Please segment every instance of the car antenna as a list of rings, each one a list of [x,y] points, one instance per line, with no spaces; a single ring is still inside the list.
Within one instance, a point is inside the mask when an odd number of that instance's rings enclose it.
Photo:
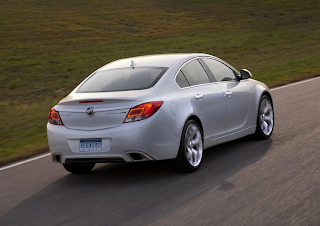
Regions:
[[[136,64],[132,59],[131,61],[130,68],[131,66],[134,70]]]

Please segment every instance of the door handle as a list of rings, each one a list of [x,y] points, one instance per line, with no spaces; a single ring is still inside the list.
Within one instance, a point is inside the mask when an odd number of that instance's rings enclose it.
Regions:
[[[202,99],[203,97],[203,95],[201,94],[197,94],[195,98],[198,99]]]
[[[225,94],[225,96],[231,97],[232,96],[232,92],[231,91],[227,91]]]

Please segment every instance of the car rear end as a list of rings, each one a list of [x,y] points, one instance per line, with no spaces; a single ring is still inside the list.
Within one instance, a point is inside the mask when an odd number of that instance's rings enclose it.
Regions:
[[[153,86],[165,72],[167,68],[153,67],[130,68],[97,71],[82,83],[69,95],[51,109],[47,126],[47,131],[49,146],[54,162],[60,162],[64,164],[81,163],[124,162],[170,159],[175,158],[179,147],[181,131],[181,126],[174,122],[161,108],[163,102],[159,97]]]

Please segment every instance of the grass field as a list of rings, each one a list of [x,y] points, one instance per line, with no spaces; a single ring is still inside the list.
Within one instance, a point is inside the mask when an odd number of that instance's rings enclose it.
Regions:
[[[269,0],[261,1],[245,0],[241,1],[233,0],[218,1],[214,0],[148,0],[114,1],[110,0],[54,1],[26,0],[0,0],[0,128],[0,164],[4,164],[48,149],[46,137],[46,125],[49,109],[65,96],[83,79],[94,70],[107,63],[116,59],[139,55],[162,53],[187,52],[204,52],[220,57],[238,69],[245,68],[249,69],[255,78],[264,82],[271,87],[306,78],[320,75],[319,65],[320,59],[320,4],[316,1],[298,0]]]

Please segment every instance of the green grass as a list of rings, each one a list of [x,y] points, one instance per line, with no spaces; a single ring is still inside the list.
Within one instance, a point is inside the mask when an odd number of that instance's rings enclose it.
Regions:
[[[49,109],[65,96],[83,79],[94,70],[107,63],[116,59],[139,55],[162,53],[187,52],[204,52],[220,57],[237,68],[247,68],[252,72],[255,78],[264,82],[271,87],[319,75],[320,49],[320,6],[313,1],[299,0],[271,0],[261,1],[245,0],[241,1],[233,0],[220,1],[214,0],[161,0],[101,1],[95,0],[65,1],[15,0],[0,0],[0,108],[0,164],[2,164],[40,152],[47,149],[46,130],[46,122]]]

